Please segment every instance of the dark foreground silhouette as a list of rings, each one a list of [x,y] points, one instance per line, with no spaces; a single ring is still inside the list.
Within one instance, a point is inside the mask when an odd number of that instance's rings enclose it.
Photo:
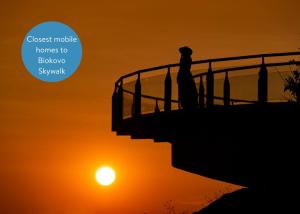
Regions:
[[[254,202],[255,198],[254,194],[249,189],[245,188],[241,189],[232,193],[230,193],[225,194],[220,198],[201,210],[197,212],[192,213],[195,214],[200,214],[221,213],[238,214],[245,213],[253,213],[254,209],[254,208],[253,204],[258,204]]]
[[[237,191],[231,193],[225,194],[220,198],[199,211],[192,213],[195,214],[238,214],[273,213],[299,213],[299,209],[297,205],[297,201],[296,196],[288,195],[284,195],[283,200],[281,197],[280,192],[274,193],[261,193],[248,188],[244,188]]]

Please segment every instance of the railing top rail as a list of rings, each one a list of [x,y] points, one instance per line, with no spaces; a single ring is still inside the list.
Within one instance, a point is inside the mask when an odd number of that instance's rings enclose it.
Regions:
[[[234,71],[246,70],[250,69],[257,68],[261,67],[261,64],[257,64],[255,65],[240,66],[236,67],[226,68],[215,70],[213,72],[214,74],[221,73],[229,72]],[[296,64],[300,63],[300,61],[295,61],[291,62],[287,62],[269,63],[265,63],[266,67],[284,66],[285,65]],[[201,73],[193,75],[193,78],[199,77],[200,76],[207,75],[208,72],[205,72]]]
[[[296,51],[298,52],[291,52],[275,53],[259,54],[253,55],[249,55],[232,57],[218,58],[212,59],[208,59],[193,61],[192,64],[201,64],[217,62],[221,62],[239,60],[248,59],[261,58],[276,57],[291,56],[300,55],[300,51]],[[174,63],[176,64],[170,64],[159,66],[149,68],[138,70],[136,71],[122,76],[117,80],[116,85],[116,86],[124,79],[133,76],[143,73],[152,71],[159,70],[167,68],[177,67],[181,64],[177,63]]]

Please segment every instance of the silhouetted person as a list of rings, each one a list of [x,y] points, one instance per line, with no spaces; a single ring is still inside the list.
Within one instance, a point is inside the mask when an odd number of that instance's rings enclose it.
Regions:
[[[196,85],[193,78],[190,70],[191,68],[192,59],[191,57],[192,53],[192,49],[188,47],[182,47],[178,50],[181,54],[180,65],[179,71],[177,76],[178,90],[180,106],[184,109],[190,109],[197,108],[198,104],[197,97],[198,97]]]

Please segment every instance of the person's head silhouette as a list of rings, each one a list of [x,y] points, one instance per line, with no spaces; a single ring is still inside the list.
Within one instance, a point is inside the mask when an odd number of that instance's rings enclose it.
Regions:
[[[181,53],[182,57],[190,57],[192,54],[193,53],[192,49],[186,46],[179,48],[179,52]]]

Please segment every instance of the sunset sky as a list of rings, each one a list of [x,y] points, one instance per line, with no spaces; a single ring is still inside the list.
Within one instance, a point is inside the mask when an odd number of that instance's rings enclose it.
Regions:
[[[95,0],[75,1],[11,0],[0,2],[0,82],[0,214],[116,214],[168,213],[163,205],[172,199],[177,210],[191,212],[199,209],[222,192],[232,191],[238,187],[209,179],[172,168],[171,163],[171,149],[168,143],[154,143],[149,140],[132,140],[128,137],[120,137],[111,131],[111,97],[115,81],[122,75],[143,68],[178,62],[179,58],[178,48],[186,44],[194,49],[193,59],[200,59],[273,52],[297,51],[300,46],[300,0],[205,0],[181,1],[145,0],[109,1]],[[69,25],[76,31],[81,40],[83,48],[83,57],[79,69],[67,80],[56,83],[47,83],[36,79],[24,68],[21,58],[21,45],[26,34],[34,26],[45,21],[59,21]],[[116,182],[108,187],[102,187],[95,181],[95,171],[104,164],[115,168],[117,175]]]

